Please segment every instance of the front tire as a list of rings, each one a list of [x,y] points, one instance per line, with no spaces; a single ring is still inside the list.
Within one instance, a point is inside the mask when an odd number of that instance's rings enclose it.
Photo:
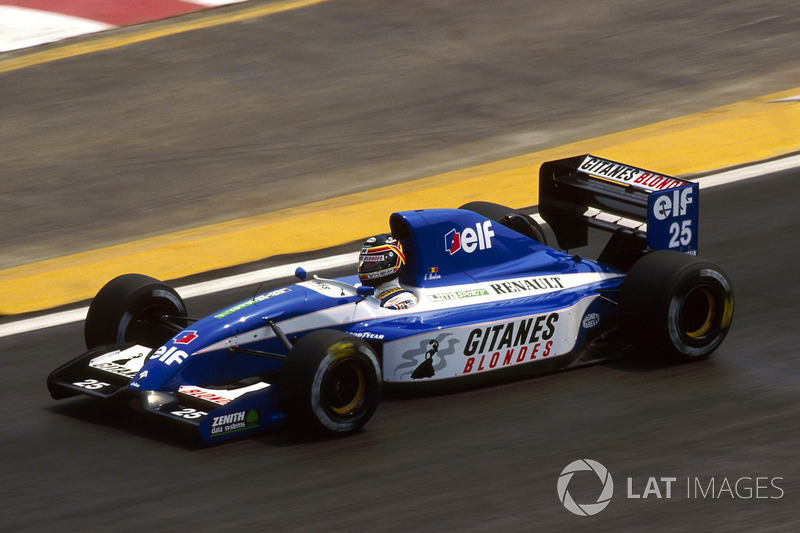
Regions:
[[[98,346],[131,342],[154,348],[161,346],[185,326],[179,319],[165,320],[165,317],[187,317],[185,302],[172,287],[153,278],[139,274],[125,274],[113,279],[103,286],[91,303],[87,315],[84,326],[85,343],[89,350]]]
[[[723,270],[713,263],[675,251],[659,250],[648,253],[636,262],[627,275],[621,287],[619,306],[622,325],[639,354],[649,353],[673,361],[683,362],[706,358],[718,348],[729,331],[733,319],[734,300],[731,282]]]
[[[280,407],[287,415],[289,421],[295,428],[308,433],[325,436],[336,436],[354,433],[364,426],[377,409],[382,389],[381,369],[373,348],[361,339],[335,330],[318,330],[303,337],[291,349],[282,368],[279,383]]]

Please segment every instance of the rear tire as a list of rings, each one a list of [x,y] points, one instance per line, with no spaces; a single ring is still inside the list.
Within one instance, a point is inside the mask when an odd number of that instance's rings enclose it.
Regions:
[[[319,330],[308,334],[299,340],[290,351],[282,368],[279,383],[279,402],[282,411],[286,413],[290,424],[303,432],[325,436],[337,436],[351,434],[363,427],[376,411],[382,391],[382,380],[380,367],[373,348],[363,340],[336,330]]]
[[[700,258],[669,250],[659,250],[648,253],[634,264],[622,284],[619,304],[622,323],[638,354],[647,354],[673,361],[690,361],[706,358],[718,348],[727,334],[732,323],[734,304],[732,285],[728,277],[720,267]]]
[[[92,349],[98,346],[131,342],[154,348],[162,345],[177,333],[176,329],[168,327],[163,320],[163,316],[186,317],[187,313],[184,301],[172,287],[153,278],[139,274],[125,274],[110,281],[100,290],[90,305],[84,325],[84,333],[87,349]],[[182,327],[174,320],[176,327]]]
[[[530,238],[542,244],[547,245],[545,233],[539,224],[529,216],[525,214],[502,205],[483,201],[475,201],[462,205],[460,209],[471,211],[499,223],[504,226]]]

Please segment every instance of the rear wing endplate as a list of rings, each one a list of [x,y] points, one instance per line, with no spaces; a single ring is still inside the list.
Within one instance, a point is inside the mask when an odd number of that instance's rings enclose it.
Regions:
[[[561,248],[570,249],[588,245],[588,231],[590,227],[612,232],[614,235],[603,255],[623,249],[630,253],[633,248],[648,249],[672,249],[692,255],[697,255],[698,240],[699,186],[695,183],[587,154],[544,163],[540,168],[539,213],[552,229]]]

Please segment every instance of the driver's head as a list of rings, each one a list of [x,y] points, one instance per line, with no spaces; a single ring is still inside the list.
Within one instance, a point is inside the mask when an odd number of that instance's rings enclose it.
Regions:
[[[364,243],[359,257],[358,270],[359,279],[363,285],[374,287],[398,277],[405,262],[405,258],[400,242],[389,234],[382,234],[367,239]]]

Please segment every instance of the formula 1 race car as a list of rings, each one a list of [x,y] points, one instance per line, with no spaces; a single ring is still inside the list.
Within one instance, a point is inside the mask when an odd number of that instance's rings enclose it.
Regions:
[[[543,228],[523,212],[482,201],[459,208],[396,212],[389,219],[391,233],[401,244],[406,256],[400,284],[415,295],[419,303],[403,310],[381,307],[372,287],[360,284],[356,276],[334,279],[310,278],[298,268],[299,283],[262,293],[196,321],[190,320],[183,300],[172,287],[144,275],[126,274],[107,283],[92,302],[84,324],[87,352],[52,372],[46,382],[54,399],[84,394],[117,402],[168,421],[210,443],[287,423],[328,436],[357,432],[375,412],[384,386],[416,388],[517,373],[547,372],[627,354],[687,361],[705,358],[719,347],[731,325],[734,302],[731,281],[718,266],[697,257],[699,185],[586,154],[546,163],[540,168],[539,212],[557,240],[560,250],[546,246]],[[566,251],[587,245],[590,228],[611,233],[596,261]]]

